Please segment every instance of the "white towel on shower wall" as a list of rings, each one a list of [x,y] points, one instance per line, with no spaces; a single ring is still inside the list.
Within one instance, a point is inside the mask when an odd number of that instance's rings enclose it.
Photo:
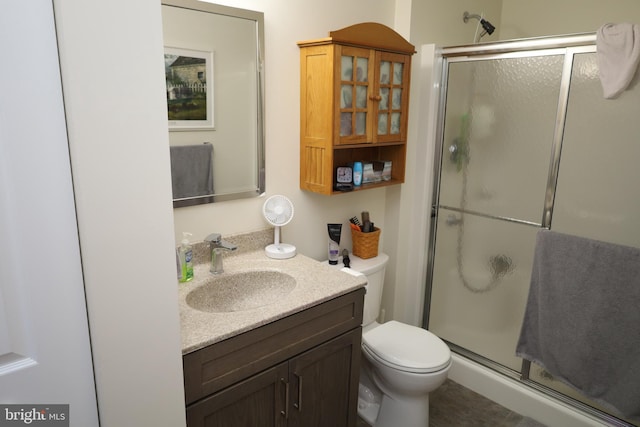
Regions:
[[[633,79],[640,61],[640,25],[628,23],[613,24],[608,23],[599,28],[596,38],[597,54],[600,78],[605,98],[610,99],[615,98],[625,91]]]

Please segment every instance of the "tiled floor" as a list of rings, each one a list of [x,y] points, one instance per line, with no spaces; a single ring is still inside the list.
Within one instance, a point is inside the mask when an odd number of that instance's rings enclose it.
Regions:
[[[430,395],[430,427],[544,427],[542,424],[514,412],[448,379],[443,385]],[[369,427],[360,419],[357,427]]]

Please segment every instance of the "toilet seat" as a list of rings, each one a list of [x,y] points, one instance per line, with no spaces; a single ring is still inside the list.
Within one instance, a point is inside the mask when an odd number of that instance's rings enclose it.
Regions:
[[[439,371],[447,367],[451,360],[451,353],[449,348],[442,340],[432,333],[424,329],[394,321],[389,321],[364,333],[362,342],[363,348],[372,358],[385,365],[401,371],[415,373],[431,373]]]

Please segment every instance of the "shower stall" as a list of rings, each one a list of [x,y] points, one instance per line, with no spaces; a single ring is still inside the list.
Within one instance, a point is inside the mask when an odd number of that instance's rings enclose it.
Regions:
[[[442,74],[426,294],[424,326],[446,341],[455,352],[488,368],[562,401],[612,425],[634,425],[577,393],[537,366],[514,356],[527,299],[536,235],[541,228],[629,246],[640,247],[640,198],[636,189],[640,179],[640,89],[634,84],[616,100],[604,99],[599,78],[594,34],[523,40],[442,49]]]

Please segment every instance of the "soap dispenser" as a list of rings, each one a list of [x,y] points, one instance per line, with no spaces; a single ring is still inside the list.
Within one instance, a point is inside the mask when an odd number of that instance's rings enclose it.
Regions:
[[[178,278],[181,283],[187,282],[193,280],[193,254],[192,247],[189,241],[188,237],[193,234],[187,232],[183,232],[183,239],[180,246],[178,250],[179,267],[180,267]]]

